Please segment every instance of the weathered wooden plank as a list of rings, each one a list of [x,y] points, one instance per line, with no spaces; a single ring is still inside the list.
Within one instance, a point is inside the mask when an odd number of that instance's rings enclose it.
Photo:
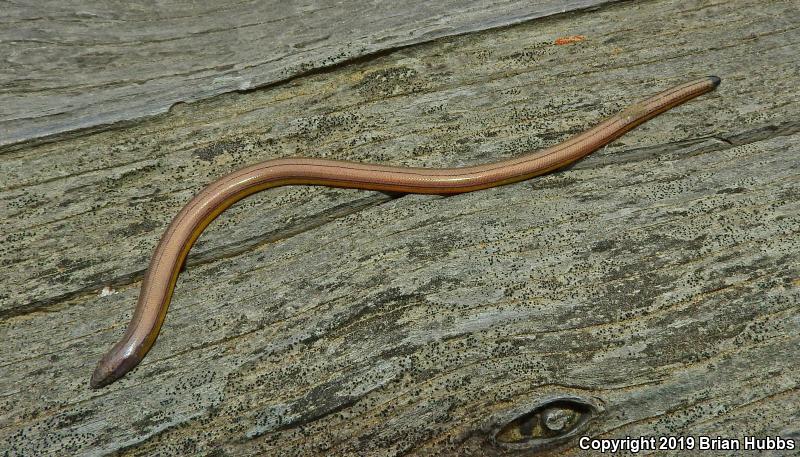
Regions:
[[[191,453],[195,454],[372,455],[516,453],[493,442],[494,431],[551,398],[578,397],[599,410],[580,433],[606,437],[670,434],[798,437],[800,312],[799,98],[797,10],[792,3],[739,1],[722,3],[660,1],[623,4],[425,44],[257,91],[216,97],[130,127],[11,151],[2,156],[2,261],[6,275],[0,327],[0,442],[10,455]],[[162,337],[140,368],[109,388],[94,392],[85,387],[95,362],[126,325],[149,253],[170,217],[207,181],[244,164],[292,154],[411,165],[446,166],[493,160],[560,140],[630,102],[679,80],[712,72],[724,78],[719,90],[657,119],[569,169],[521,184],[454,197],[403,196],[314,188],[278,189],[244,202],[209,228],[180,281]],[[587,40],[567,46],[552,45],[556,37],[579,34]],[[574,437],[558,447],[578,453]],[[99,293],[112,283],[116,294]]]
[[[170,0],[144,6],[135,2],[74,0],[27,3],[1,2],[0,27],[0,146],[81,129],[96,128],[165,112],[173,103],[194,101],[229,91],[249,90],[360,57],[438,38],[515,23],[608,2],[601,0],[471,2],[457,1],[346,1],[288,2],[284,0],[227,2]]]

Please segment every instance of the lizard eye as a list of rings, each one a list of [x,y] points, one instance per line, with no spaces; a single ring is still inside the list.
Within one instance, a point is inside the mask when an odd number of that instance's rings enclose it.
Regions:
[[[517,416],[499,429],[494,436],[495,443],[503,447],[513,449],[541,449],[562,443],[582,430],[588,421],[598,412],[598,408],[583,400],[571,397],[557,399],[538,405],[535,409]]]

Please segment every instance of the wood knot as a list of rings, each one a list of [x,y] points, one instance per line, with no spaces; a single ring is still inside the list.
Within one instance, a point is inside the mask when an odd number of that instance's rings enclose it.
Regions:
[[[558,397],[538,403],[526,411],[516,414],[496,431],[493,437],[494,444],[509,449],[545,449],[565,442],[585,429],[587,423],[603,409],[599,405],[581,398],[569,396],[570,397]]]

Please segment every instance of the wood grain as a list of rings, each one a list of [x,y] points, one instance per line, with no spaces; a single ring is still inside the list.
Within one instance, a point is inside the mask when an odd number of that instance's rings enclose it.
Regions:
[[[549,398],[579,397],[600,407],[582,433],[601,438],[648,435],[799,436],[800,250],[800,136],[799,13],[792,2],[686,2],[656,0],[624,3],[426,43],[255,91],[220,95],[126,127],[7,150],[0,158],[0,259],[4,274],[0,296],[0,447],[9,455],[150,455],[154,453],[192,455],[529,455],[531,450],[509,450],[494,443],[495,430]],[[455,197],[403,196],[310,187],[275,189],[239,204],[205,232],[180,280],[162,335],[146,361],[126,378],[102,391],[89,391],[87,382],[98,356],[123,333],[150,253],[170,217],[205,183],[242,165],[280,156],[299,155],[420,166],[456,166],[507,157],[558,141],[659,88],[706,73],[723,77],[719,90],[656,119],[571,168],[532,181]],[[574,438],[551,452],[582,455]],[[584,35],[586,40],[562,46],[553,44],[561,36]]]
[[[121,1],[53,0],[28,3],[3,2],[0,29],[0,146],[36,139],[59,139],[58,134],[99,129],[162,113],[176,103],[191,102],[227,92],[251,90],[359,58],[442,37],[513,24],[545,16],[607,3],[603,0],[468,2],[452,0],[429,2],[419,0],[398,2],[249,0],[232,2],[169,0],[146,4]]]

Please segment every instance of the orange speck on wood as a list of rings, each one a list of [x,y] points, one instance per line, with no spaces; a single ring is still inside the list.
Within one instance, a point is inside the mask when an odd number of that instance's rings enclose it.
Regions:
[[[583,41],[587,38],[583,35],[572,35],[570,36],[561,37],[555,40],[554,45],[564,45]]]

